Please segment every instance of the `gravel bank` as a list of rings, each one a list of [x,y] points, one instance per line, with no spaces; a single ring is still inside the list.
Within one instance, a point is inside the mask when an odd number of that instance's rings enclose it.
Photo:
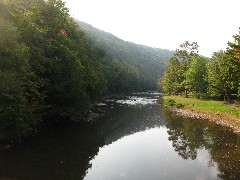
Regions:
[[[209,111],[202,110],[198,112],[198,111],[186,109],[182,109],[171,107],[169,107],[165,106],[168,108],[174,113],[175,113],[182,116],[196,119],[200,119],[209,120],[214,122],[223,126],[230,127],[235,133],[240,134],[240,119],[238,118],[233,117],[227,114],[221,113],[217,113]]]

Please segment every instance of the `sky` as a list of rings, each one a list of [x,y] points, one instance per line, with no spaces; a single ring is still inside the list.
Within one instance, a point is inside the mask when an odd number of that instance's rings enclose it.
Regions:
[[[177,49],[184,41],[197,42],[199,46],[199,53],[210,58],[212,53],[217,51],[226,49],[228,41],[233,41],[232,35],[238,34],[238,32],[240,25],[240,0],[63,0],[70,11],[70,15],[74,18],[92,25],[95,27],[115,35],[123,40],[158,48],[173,50]]]

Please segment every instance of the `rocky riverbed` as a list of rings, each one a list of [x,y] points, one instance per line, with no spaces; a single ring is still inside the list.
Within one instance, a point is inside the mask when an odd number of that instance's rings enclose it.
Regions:
[[[240,134],[240,118],[237,118],[224,113],[217,113],[209,111],[203,110],[198,110],[200,111],[195,110],[183,109],[173,107],[165,106],[165,107],[170,109],[172,112],[182,116],[196,119],[200,119],[209,120],[214,122],[223,126],[229,127],[236,133]]]

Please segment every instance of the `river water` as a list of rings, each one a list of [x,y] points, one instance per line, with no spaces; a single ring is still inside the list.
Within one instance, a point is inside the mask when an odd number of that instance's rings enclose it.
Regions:
[[[99,111],[104,111],[104,117],[87,122],[75,123],[56,127],[49,130],[34,138],[28,140],[18,145],[0,151],[0,180],[20,179],[33,180],[57,180],[62,179],[71,180],[75,179],[96,180],[157,180],[161,179],[184,180],[235,179],[240,179],[240,136],[232,133],[229,129],[205,120],[197,120],[184,118],[173,114],[166,108],[156,104],[157,93],[144,93],[142,94],[134,94],[124,100],[109,100],[106,107],[100,107]]]

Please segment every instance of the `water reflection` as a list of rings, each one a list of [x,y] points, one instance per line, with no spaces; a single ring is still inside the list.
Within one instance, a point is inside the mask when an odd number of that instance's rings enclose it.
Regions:
[[[232,133],[228,129],[207,121],[187,119],[174,115],[166,109],[154,104],[156,94],[152,94],[150,98],[147,93],[137,99],[136,94],[124,101],[109,101],[109,106],[103,107],[106,112],[105,117],[97,121],[78,124],[74,124],[63,127],[52,129],[38,137],[27,141],[20,145],[0,152],[0,179],[112,179],[218,179],[240,179],[240,137]],[[138,103],[142,101],[146,101],[143,103]],[[130,100],[134,102],[127,102]]]
[[[209,167],[217,166],[219,170],[218,174],[218,178],[223,179],[240,179],[240,137],[232,132],[227,128],[220,126],[208,121],[188,119],[173,115],[167,110],[164,110],[166,125],[167,129],[168,127],[169,140],[173,142],[173,146],[176,152],[184,159],[189,159],[195,160],[198,154],[197,153],[199,149],[205,149],[209,154],[208,163]]]
[[[95,131],[93,126],[89,125],[75,126],[72,125],[65,128],[61,128],[53,129],[45,134],[43,134],[38,138],[36,138],[10,149],[0,152],[0,179],[25,179],[29,180],[44,179],[83,179],[87,169],[91,167],[89,161],[98,153],[99,147],[104,146],[104,138],[100,135],[98,131]],[[89,135],[91,131],[91,137]]]
[[[125,107],[116,105],[114,109],[113,109],[108,113],[106,118],[109,120],[103,122],[103,124],[101,124],[101,127],[105,137],[105,144],[109,144],[125,136],[127,136],[133,134],[137,132],[143,131],[147,129],[153,128],[157,126],[163,126],[164,122],[162,118],[162,112],[158,105],[152,106],[148,105],[141,107],[140,105],[138,108],[130,107]]]
[[[217,166],[209,167],[206,161],[209,157],[206,151],[201,152],[197,160],[193,161],[191,159],[187,160],[184,160],[176,154],[172,146],[171,142],[167,141],[169,136],[165,127],[161,128],[155,128],[147,130],[143,132],[139,132],[121,139],[110,145],[101,148],[97,156],[91,161],[92,165],[85,177],[86,180],[96,179],[135,179],[139,180],[152,179],[214,179],[218,172]]]

